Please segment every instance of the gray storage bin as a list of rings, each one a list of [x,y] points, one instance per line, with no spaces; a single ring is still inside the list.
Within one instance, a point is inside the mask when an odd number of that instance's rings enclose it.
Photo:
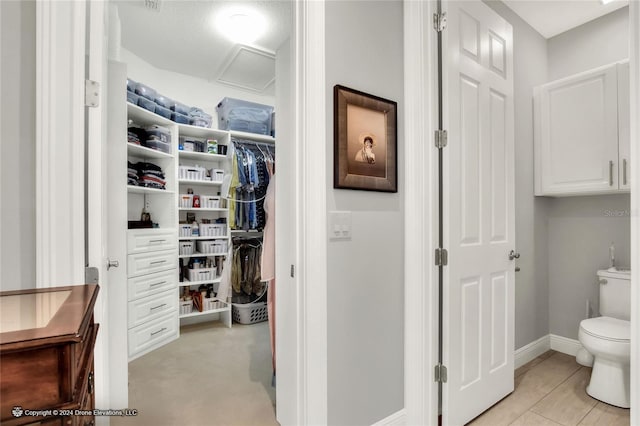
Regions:
[[[127,78],[127,91],[130,92],[135,92],[135,88],[137,84],[138,83],[129,78]]]
[[[188,116],[191,108],[188,106],[179,102],[174,101],[170,106],[170,109],[175,112],[184,115]]]
[[[155,109],[156,105],[154,101],[146,98],[142,96],[138,96],[138,106],[139,106],[152,112],[155,112]]]
[[[225,97],[217,106],[218,120],[218,127],[223,130],[234,130],[266,135],[271,135],[273,107],[232,98]]]
[[[169,109],[173,102],[172,100],[160,94],[156,94],[155,99],[154,99],[156,103],[157,104],[165,108]]]
[[[184,124],[189,124],[189,116],[176,112],[172,112],[171,115],[171,120],[177,123]]]
[[[141,83],[136,83],[135,89],[135,93],[140,96],[150,100],[154,101],[157,95],[157,92],[153,89]]]
[[[165,118],[170,119],[172,114],[171,110],[160,105],[156,104],[155,107],[155,113]]]
[[[134,93],[130,91],[127,91],[127,102],[131,103],[132,104],[137,105],[138,103],[139,96]]]

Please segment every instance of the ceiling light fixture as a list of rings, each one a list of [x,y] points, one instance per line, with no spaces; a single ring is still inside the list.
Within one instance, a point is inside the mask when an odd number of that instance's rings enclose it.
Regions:
[[[215,20],[215,24],[218,31],[230,40],[236,43],[248,44],[252,43],[265,33],[267,26],[266,19],[260,14],[253,10],[246,8],[230,8],[221,12]]]
[[[600,0],[603,5],[606,5],[614,1],[615,0]]]

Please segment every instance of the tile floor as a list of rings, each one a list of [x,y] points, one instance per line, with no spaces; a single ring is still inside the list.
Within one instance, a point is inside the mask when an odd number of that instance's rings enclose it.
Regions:
[[[575,357],[553,351],[549,351],[516,370],[515,375],[515,391],[471,422],[473,426],[528,425],[554,426],[563,425],[616,426],[629,425],[630,411],[605,404],[590,397],[586,392],[591,370],[576,363]]]

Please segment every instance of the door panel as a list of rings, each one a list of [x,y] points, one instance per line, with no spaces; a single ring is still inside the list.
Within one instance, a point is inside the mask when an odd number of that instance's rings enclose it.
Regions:
[[[514,249],[514,137],[512,35],[511,26],[481,2],[447,2],[448,27],[444,33],[444,103],[445,127],[449,133],[449,143],[444,152],[444,217],[445,246],[449,251],[449,264],[444,269],[444,363],[448,369],[448,381],[443,387],[443,420],[446,425],[465,424],[513,390],[514,324],[514,263],[508,259],[509,250]]]

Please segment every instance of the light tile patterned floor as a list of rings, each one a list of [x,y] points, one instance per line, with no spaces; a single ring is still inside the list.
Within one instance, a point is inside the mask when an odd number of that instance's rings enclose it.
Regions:
[[[567,426],[582,425],[587,426],[629,426],[629,410],[614,407],[592,398],[586,393],[586,387],[589,381],[591,370],[576,363],[574,357],[554,351],[549,351],[516,370],[515,375],[515,391],[470,423],[475,426],[505,426],[510,425],[527,426],[531,425],[552,426],[562,425]]]

